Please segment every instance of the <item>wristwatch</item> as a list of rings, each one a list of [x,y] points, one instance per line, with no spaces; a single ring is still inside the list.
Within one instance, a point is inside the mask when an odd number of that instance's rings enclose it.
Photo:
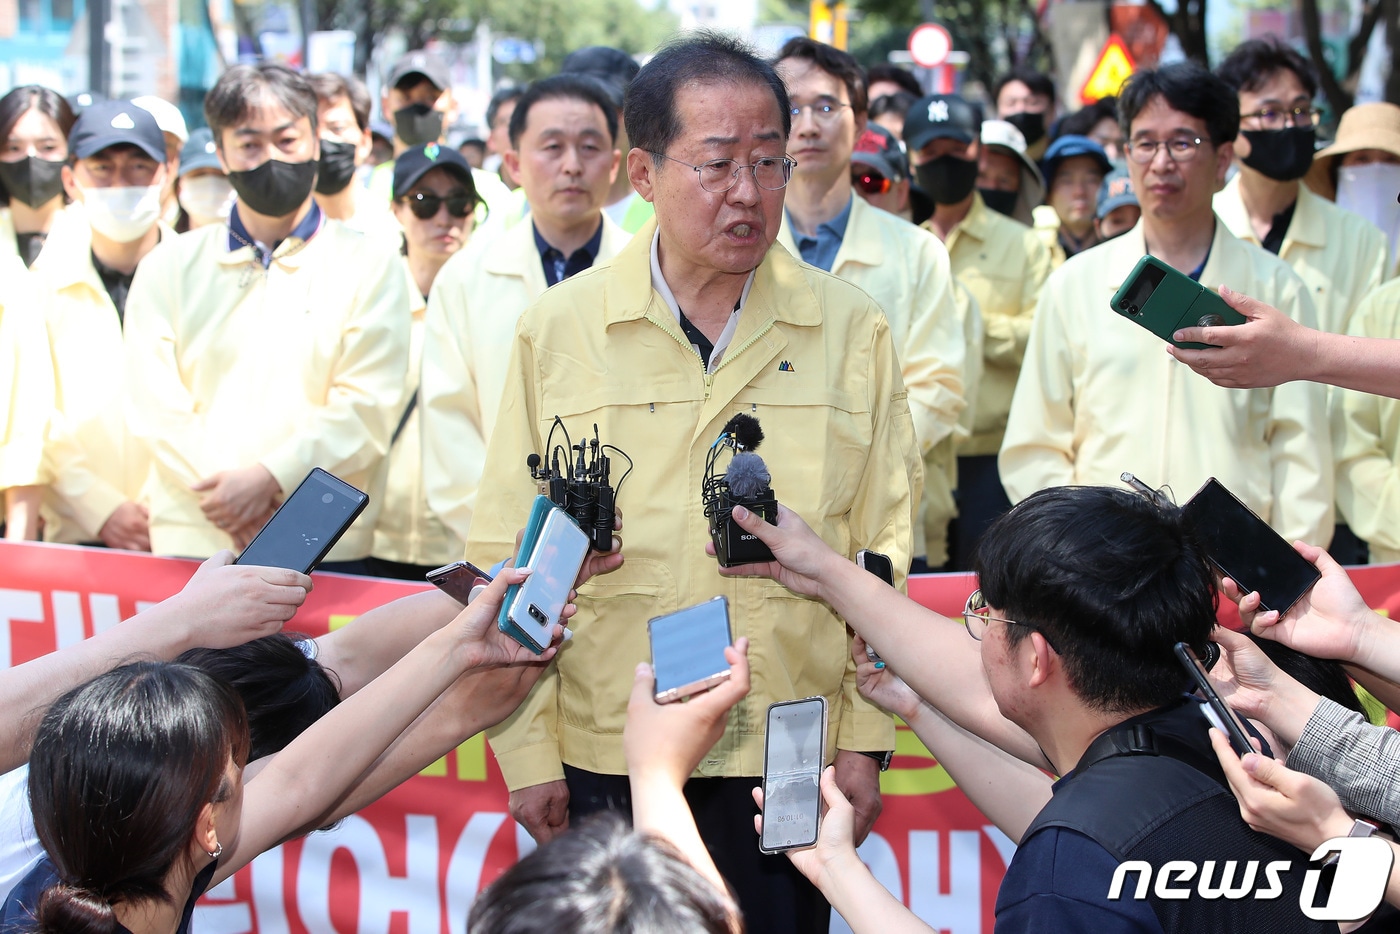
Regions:
[[[1379,829],[1378,825],[1369,821],[1357,817],[1347,837],[1369,837],[1376,833]]]
[[[862,750],[857,752],[874,760],[879,764],[880,771],[883,772],[888,770],[892,761],[894,753],[892,750],[882,751],[868,751]]]

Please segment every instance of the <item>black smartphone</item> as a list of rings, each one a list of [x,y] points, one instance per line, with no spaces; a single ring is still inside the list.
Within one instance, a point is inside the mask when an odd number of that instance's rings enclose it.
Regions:
[[[856,562],[859,567],[873,574],[890,586],[894,586],[893,566],[891,559],[887,556],[868,549],[862,549],[857,552]],[[875,662],[883,660],[867,642],[866,654],[870,661]]]
[[[648,628],[655,679],[655,698],[658,703],[670,703],[709,689],[730,677],[730,667],[723,650],[732,644],[727,598],[719,596],[705,602],[670,614],[650,619]]]
[[[1261,597],[1261,609],[1285,613],[1321,578],[1318,569],[1296,552],[1291,544],[1213,477],[1183,507],[1183,513],[1200,538],[1212,563],[1246,592],[1257,591]]]
[[[287,568],[309,575],[365,508],[369,500],[368,495],[318,467],[313,469],[302,482],[282,504],[235,561],[236,564]]]
[[[464,607],[468,605],[475,591],[490,584],[493,576],[469,562],[462,560],[441,567],[427,573],[425,578]]]
[[[773,704],[768,709],[765,739],[765,759],[763,781],[764,796],[762,830],[759,847],[762,852],[770,854],[814,845],[818,838],[821,810],[820,778],[825,762],[827,722],[827,705],[825,697],[815,697]]]
[[[1256,750],[1249,739],[1243,723],[1238,716],[1220,697],[1208,678],[1205,667],[1188,644],[1179,641],[1174,647],[1178,659],[1191,675],[1205,703],[1202,708],[1210,722],[1225,733],[1237,755],[1243,756]]]

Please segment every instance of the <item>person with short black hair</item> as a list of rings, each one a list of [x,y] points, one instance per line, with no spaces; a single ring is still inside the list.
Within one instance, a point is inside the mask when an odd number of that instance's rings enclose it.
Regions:
[[[360,170],[367,165],[371,150],[370,114],[372,103],[368,90],[358,79],[328,72],[308,75],[317,97],[320,153],[314,198],[327,217],[340,221],[351,229],[384,239],[391,248],[399,242],[399,231],[386,205],[371,195],[360,182]]]
[[[483,163],[486,156],[487,148],[486,140],[476,137],[466,137],[457,146],[458,150],[475,170],[483,167]]]
[[[595,79],[608,91],[619,117],[615,148],[624,153],[630,148],[623,112],[626,90],[641,68],[635,58],[622,50],[605,46],[592,46],[572,51],[560,65],[560,74],[579,74]],[[634,233],[653,216],[652,205],[636,194],[626,172],[618,172],[608,196],[605,212],[627,233]]]
[[[1049,142],[1048,131],[1054,123],[1057,107],[1056,90],[1052,77],[1022,64],[998,78],[993,87],[991,95],[997,118],[1008,121],[1019,130],[1026,139],[1028,155],[1035,161],[1042,157]]]
[[[888,62],[872,64],[866,71],[866,78],[869,89],[869,98],[871,102],[883,96],[899,93],[908,93],[914,100],[923,95],[924,91],[916,76],[906,68]]]
[[[486,140],[486,157],[483,164],[485,170],[498,173],[503,183],[511,190],[518,188],[518,182],[511,176],[503,163],[503,153],[509,149],[509,123],[515,104],[526,88],[522,85],[508,84],[496,91],[488,103],[485,114],[488,134]]]
[[[918,98],[906,91],[899,91],[892,94],[871,97],[869,120],[887,130],[897,139],[902,140],[906,115]]]
[[[1123,136],[1118,117],[1116,96],[1107,96],[1062,118],[1055,126],[1052,142],[1062,136],[1075,135],[1087,137],[1100,145],[1111,162],[1117,165],[1123,161]]]

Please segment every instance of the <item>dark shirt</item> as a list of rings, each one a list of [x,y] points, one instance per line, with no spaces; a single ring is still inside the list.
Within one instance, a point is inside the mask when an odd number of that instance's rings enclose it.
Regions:
[[[124,273],[106,266],[92,251],[91,259],[94,269],[109,295],[118,314],[119,322],[124,323],[124,310],[130,287],[134,278],[134,273]]]
[[[41,897],[47,889],[61,881],[51,860],[45,855],[10,892],[0,907],[0,934],[30,934],[38,928],[33,915]],[[196,901],[207,889],[218,865],[216,861],[211,863],[195,877],[189,896],[185,903],[180,922],[174,934],[189,934],[192,916]],[[117,934],[130,934],[128,929],[118,923]]]
[[[231,252],[245,246],[251,246],[258,262],[265,268],[269,267],[277,248],[283,241],[274,243],[270,252],[266,253],[257,245],[252,236],[247,230],[239,215],[238,205],[235,203],[230,214],[229,223],[229,248]],[[291,233],[287,239],[297,238],[303,241],[310,241],[321,227],[325,216],[313,199],[310,211]]]
[[[1262,241],[1261,246],[1267,251],[1275,255],[1279,253],[1294,215],[1296,204],[1296,200],[1284,210],[1274,215],[1269,232]]]
[[[31,267],[40,254],[46,241],[47,234],[43,232],[33,232],[31,233],[16,233],[16,240],[17,249],[20,257],[27,267]]]
[[[844,209],[832,219],[819,225],[814,237],[796,232],[795,224],[793,229],[795,242],[803,261],[822,270],[830,272],[845,235],[849,220],[852,202],[848,201]],[[791,214],[788,218],[791,224]]]
[[[600,216],[598,227],[590,240],[566,258],[561,251],[550,245],[541,235],[537,227],[531,221],[535,241],[540,257],[547,285],[552,286],[578,272],[591,268],[596,259],[601,243],[603,224]]]

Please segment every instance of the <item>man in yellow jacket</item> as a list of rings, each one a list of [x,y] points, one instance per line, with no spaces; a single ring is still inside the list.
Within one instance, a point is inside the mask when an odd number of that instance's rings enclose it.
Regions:
[[[902,584],[921,485],[917,445],[888,322],[878,306],[855,287],[803,264],[775,244],[791,162],[784,153],[790,127],[788,96],[773,69],[731,38],[702,35],[665,48],[643,68],[627,93],[628,169],[636,189],[656,206],[656,216],[609,265],[589,270],[546,292],[521,319],[511,353],[510,374],[489,450],[466,557],[480,565],[510,550],[537,491],[525,458],[544,451],[549,424],[558,415],[576,439],[598,425],[602,440],[624,450],[635,465],[619,492],[625,542],[622,568],[582,586],[572,639],[522,707],[489,738],[511,793],[511,813],[541,842],[586,813],[626,805],[628,789],[621,735],[634,667],[649,658],[646,620],[723,594],[729,601],[734,636],[750,637],[754,690],[730,715],[727,729],[689,784],[700,803],[697,817],[723,875],[736,886],[747,927],[765,933],[823,929],[830,909],[787,861],[761,858],[752,831],[752,786],[763,770],[765,709],[771,702],[822,694],[831,706],[826,756],[857,810],[857,837],[865,837],[879,808],[878,772],[894,740],[892,719],[859,697],[846,627],[827,605],[792,595],[771,580],[723,578],[704,550],[709,536],[700,496],[707,454],[724,425],[739,411],[758,417],[768,437],[762,449],[776,495],[845,555],[866,548],[890,555]]]
[[[517,101],[511,120],[511,149],[504,154],[505,164],[530,206],[528,218],[496,237],[484,230],[459,254],[443,265],[428,304],[422,375],[424,480],[429,505],[455,535],[465,539],[470,529],[486,451],[509,372],[507,366],[518,318],[548,287],[596,263],[610,261],[630,237],[607,217],[603,207],[621,156],[614,147],[618,116],[606,91],[587,77],[561,74],[535,83]]]
[[[967,346],[954,298],[954,284],[945,247],[929,233],[856,197],[850,181],[850,157],[868,117],[862,68],[850,54],[803,36],[786,42],[776,62],[796,111],[789,151],[797,163],[785,196],[785,212],[778,242],[807,262],[862,288],[884,310],[898,353],[921,457],[954,436],[965,404],[964,375]],[[925,546],[924,523],[916,523],[914,553],[935,568],[946,563],[946,525],[955,512],[945,475],[926,472],[922,513],[932,509],[941,522],[936,540]]]
[[[1233,236],[1212,212],[1211,199],[1230,163],[1239,120],[1235,100],[1222,81],[1191,62],[1135,73],[1118,99],[1129,142],[1130,170],[1143,213],[1139,225],[1121,236],[1072,258],[1051,276],[1041,295],[1000,458],[1001,474],[1013,501],[1046,487],[1070,484],[1113,484],[1127,470],[1154,487],[1167,485],[1182,502],[1213,475],[1287,538],[1325,543],[1332,534],[1332,464],[1323,393],[1315,384],[1293,383],[1270,390],[1224,390],[1173,361],[1159,338],[1111,310],[1108,300],[1147,251],[1211,289],[1222,284],[1261,299],[1308,326],[1315,326],[1315,311],[1302,282],[1279,259]]]
[[[132,287],[126,324],[127,412],[131,430],[146,443],[155,463],[148,483],[151,544],[156,553],[204,557],[222,548],[242,548],[313,467],[319,466],[361,489],[368,489],[404,405],[410,330],[407,285],[400,258],[323,215],[311,196],[317,168],[317,99],[307,79],[279,65],[231,67],[206,97],[205,112],[238,200],[227,224],[210,225],[169,241],[147,257]],[[373,502],[330,554],[330,561],[362,563],[370,552],[377,507]]]

